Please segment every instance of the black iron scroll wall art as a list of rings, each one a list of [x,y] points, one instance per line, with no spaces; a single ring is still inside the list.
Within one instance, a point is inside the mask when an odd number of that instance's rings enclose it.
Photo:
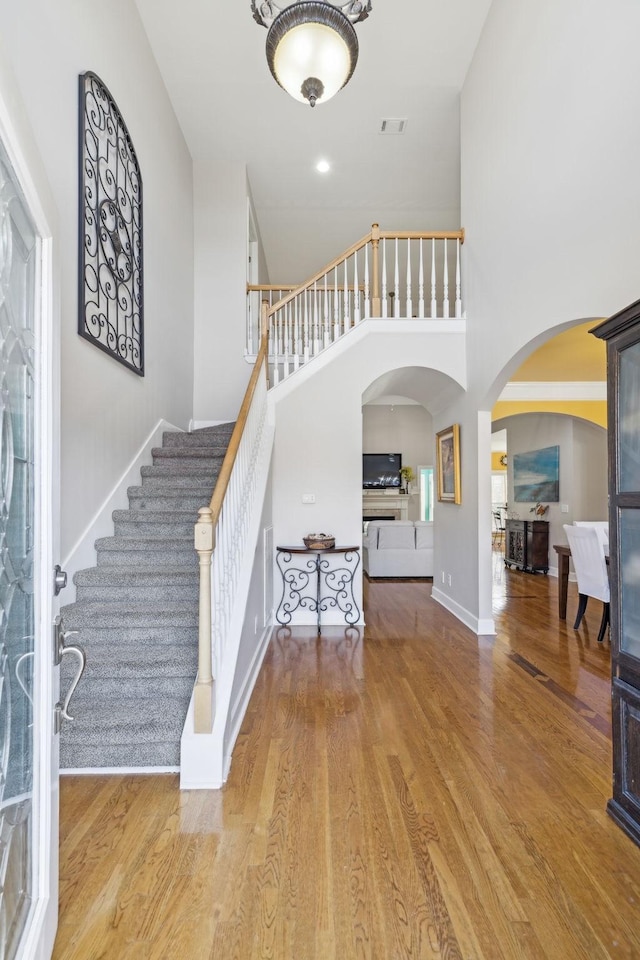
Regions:
[[[92,71],[80,75],[79,155],[80,165],[79,231],[79,298],[78,333],[140,376],[144,375],[143,305],[142,181],[138,160],[128,131],[118,107],[103,82]]]

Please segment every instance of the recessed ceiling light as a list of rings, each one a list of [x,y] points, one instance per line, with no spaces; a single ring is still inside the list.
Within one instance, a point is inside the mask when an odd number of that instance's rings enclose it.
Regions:
[[[316,165],[316,170],[321,173],[327,173],[330,169],[330,163],[326,160],[320,160]]]

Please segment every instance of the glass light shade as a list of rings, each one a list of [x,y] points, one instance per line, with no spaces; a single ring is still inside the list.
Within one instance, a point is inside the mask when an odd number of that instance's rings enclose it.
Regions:
[[[357,63],[358,45],[355,31],[349,20],[330,3],[305,0],[285,9],[272,24],[267,39],[267,59],[274,78],[293,98],[301,102],[325,102],[335,95],[349,80]]]

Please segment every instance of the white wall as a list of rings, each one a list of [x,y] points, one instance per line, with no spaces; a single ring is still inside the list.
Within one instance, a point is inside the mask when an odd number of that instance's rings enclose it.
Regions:
[[[132,0],[113,0],[109,4],[71,0],[23,0],[19,3],[0,0],[0,16],[4,53],[10,60],[55,200],[58,215],[54,241],[57,259],[56,283],[60,303],[62,383],[61,408],[62,556],[70,549],[154,425],[162,418],[186,428],[192,409],[193,346],[192,197],[191,161]],[[143,181],[145,320],[145,378],[140,378],[77,335],[78,189],[78,75],[90,69],[97,73],[112,93],[124,117],[138,155]]]
[[[370,403],[362,407],[363,427],[362,452],[401,452],[403,466],[411,466],[417,478],[412,485],[413,492],[409,504],[409,520],[419,520],[420,501],[417,469],[419,465],[426,466],[435,464],[435,446],[431,414],[420,405],[412,404],[382,404]]]
[[[194,416],[195,421],[236,420],[252,368],[244,361],[245,338],[247,246],[248,242],[247,201],[248,191],[245,167],[240,163],[214,164],[195,163],[194,167],[195,237],[195,329]]]

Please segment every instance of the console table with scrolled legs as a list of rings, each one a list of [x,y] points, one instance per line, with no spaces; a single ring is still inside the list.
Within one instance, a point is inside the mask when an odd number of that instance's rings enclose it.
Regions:
[[[282,576],[283,587],[282,598],[276,612],[277,623],[288,625],[291,621],[293,613],[300,608],[317,613],[317,633],[321,634],[321,613],[330,609],[338,609],[343,613],[345,622],[351,626],[360,620],[360,612],[353,594],[353,585],[355,574],[360,562],[359,547],[349,546],[315,550],[304,547],[277,546],[276,561]]]

